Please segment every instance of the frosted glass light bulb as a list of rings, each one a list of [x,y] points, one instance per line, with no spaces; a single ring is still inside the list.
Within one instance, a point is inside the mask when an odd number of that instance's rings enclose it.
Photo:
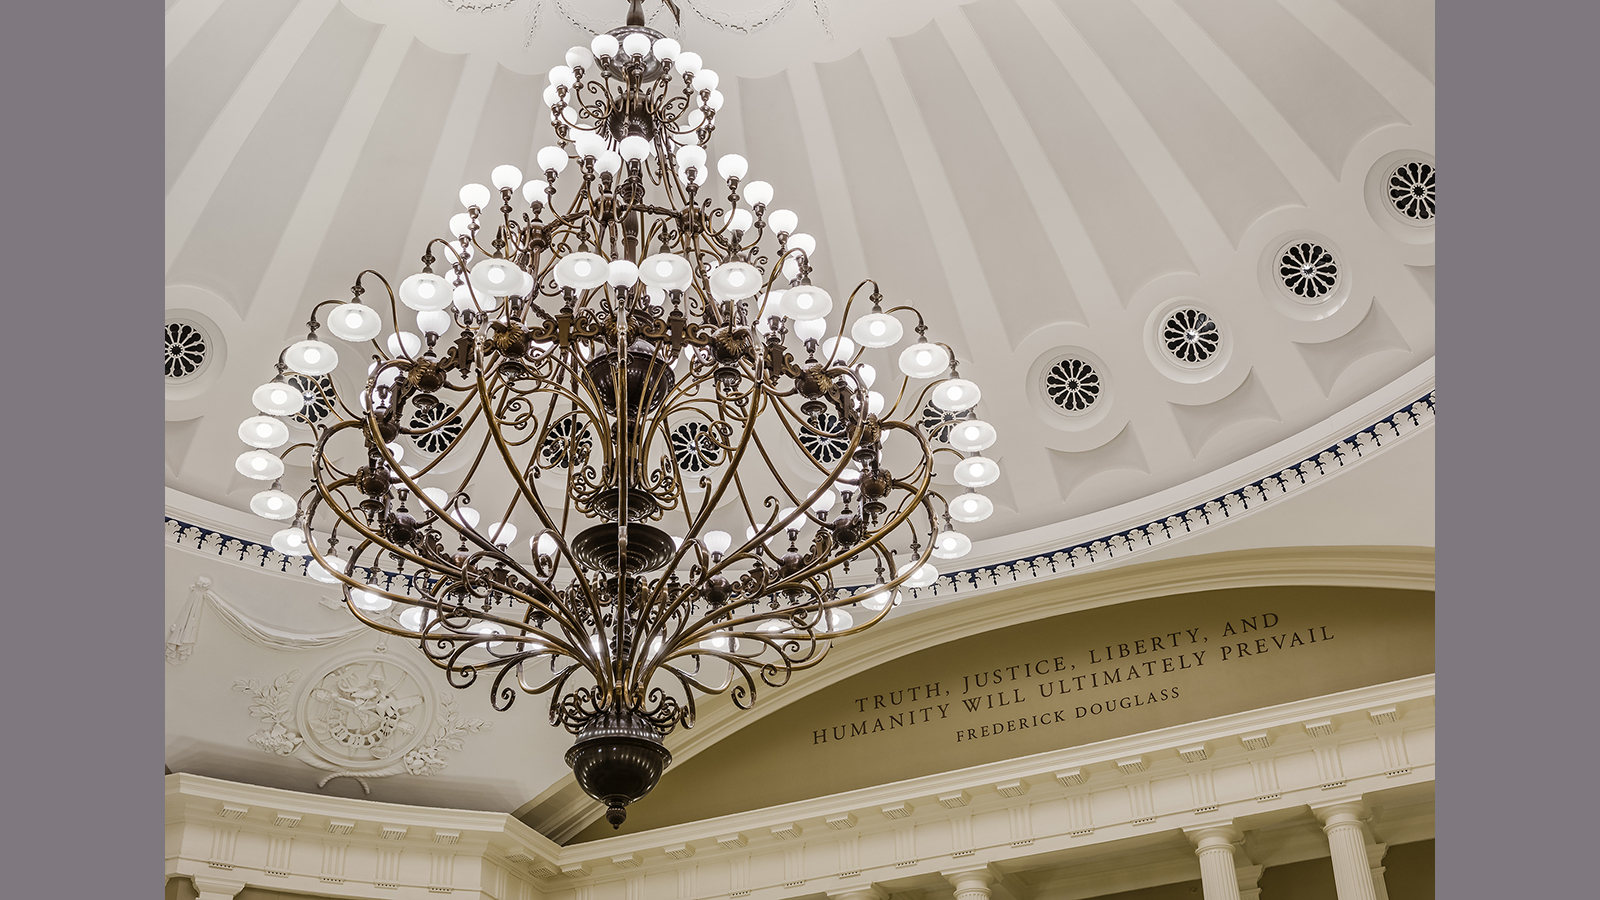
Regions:
[[[796,233],[789,236],[785,246],[790,249],[799,249],[808,259],[816,254],[816,242],[814,237],[806,233]]]
[[[774,232],[782,235],[791,234],[798,224],[798,216],[792,210],[780,209],[771,212],[767,217],[767,222]]]
[[[588,69],[594,65],[595,59],[591,51],[587,48],[575,45],[566,52],[565,61],[568,66],[577,69]]]
[[[700,171],[704,170],[707,155],[705,149],[697,145],[692,145],[679,148],[675,155],[676,163],[680,170],[685,170],[692,167]]]
[[[409,332],[397,332],[389,335],[385,343],[391,356],[414,358],[420,354],[423,344],[421,337]]]
[[[515,525],[508,522],[501,522],[491,525],[488,529],[486,535],[492,543],[499,545],[508,545],[516,539],[517,529]]]
[[[622,140],[619,145],[619,151],[622,158],[628,161],[635,161],[642,160],[649,156],[653,148],[649,141],[644,137],[636,135],[631,135]]]
[[[729,225],[730,230],[737,232],[744,232],[749,230],[753,224],[753,215],[749,210],[743,209],[738,209],[730,216]]]
[[[711,531],[702,535],[702,541],[708,553],[719,555],[726,553],[731,545],[732,536],[722,531]]]
[[[592,271],[592,267],[588,260],[576,260],[573,265],[573,270],[575,274],[581,277],[586,277],[590,275]]]
[[[570,87],[576,82],[575,73],[571,67],[564,65],[559,65],[550,69],[548,75],[549,85],[553,87]]]
[[[714,112],[720,110],[725,102],[725,96],[718,90],[711,90],[704,102],[703,106],[708,109]]]
[[[651,40],[647,35],[637,32],[633,32],[624,37],[621,45],[624,53],[630,56],[642,56],[649,53],[651,48]]]
[[[537,555],[545,557],[552,557],[557,553],[559,546],[555,537],[549,531],[539,534],[532,542],[532,548]]]
[[[918,567],[904,583],[905,587],[916,588],[922,588],[930,586],[938,580],[939,574],[937,568],[929,563]]]
[[[748,162],[744,157],[737,154],[726,154],[718,160],[717,169],[720,176],[726,180],[744,177],[748,169]]]
[[[952,447],[963,452],[978,452],[986,449],[995,442],[997,435],[992,425],[981,420],[971,419],[954,426],[945,439]]]
[[[742,190],[742,195],[746,203],[753,207],[758,206],[763,206],[771,201],[773,196],[773,189],[771,184],[764,181],[757,180],[746,183]]]
[[[941,409],[954,412],[964,411],[975,405],[981,399],[981,392],[976,384],[968,380],[959,378],[946,381],[936,386],[932,394],[932,402]]]
[[[537,164],[544,170],[559,173],[567,166],[568,158],[565,150],[556,146],[546,146],[540,150],[537,156]]]
[[[469,213],[460,213],[451,217],[449,221],[449,228],[452,234],[459,238],[467,235],[471,233],[473,221]]]
[[[950,515],[957,521],[965,523],[973,523],[982,521],[992,514],[994,507],[992,501],[980,494],[969,492],[956,497],[950,504]]]
[[[491,197],[491,193],[487,187],[478,183],[472,183],[462,187],[459,193],[459,198],[464,206],[471,208],[486,209]]]
[[[847,362],[856,351],[855,344],[848,338],[836,336],[825,339],[820,346],[820,358],[827,362]]]
[[[440,310],[417,312],[417,324],[419,329],[427,334],[440,335],[446,332],[452,323],[452,318],[448,312]]]
[[[526,201],[535,204],[543,204],[546,199],[546,190],[548,183],[541,179],[527,181],[522,187],[522,193]]]
[[[596,172],[605,175],[614,175],[622,168],[623,162],[621,155],[614,151],[606,150],[595,160],[594,167]]]
[[[802,341],[810,341],[819,340],[826,331],[826,322],[821,319],[806,319],[796,321],[792,329],[794,334]]]
[[[337,338],[351,342],[359,342],[369,340],[382,331],[382,320],[375,311],[358,303],[350,302],[341,304],[333,309],[329,316],[329,328]]]
[[[863,607],[874,612],[881,611],[897,599],[898,592],[892,592],[886,589],[882,589],[875,592],[860,602]]]
[[[678,53],[675,64],[681,73],[688,75],[696,74],[702,67],[703,63],[699,54],[690,51]]]
[[[702,68],[692,77],[692,86],[694,90],[704,92],[715,90],[719,86],[720,76],[713,69]]]
[[[522,184],[522,172],[518,167],[507,164],[503,164],[494,168],[491,173],[491,181],[498,190],[514,190]]]
[[[578,156],[585,158],[596,158],[603,154],[607,148],[605,139],[595,132],[574,128],[573,135],[574,148]]]
[[[613,285],[621,287],[627,287],[637,283],[639,276],[639,271],[636,265],[626,260],[614,260],[609,263],[608,270],[608,282]]]
[[[598,58],[607,58],[615,56],[619,48],[619,42],[615,37],[609,34],[598,34],[591,40],[590,51]]]
[[[681,51],[681,45],[677,40],[665,37],[656,40],[651,47],[652,54],[656,59],[664,61],[674,60]]]
[[[981,488],[993,483],[999,478],[999,466],[992,460],[978,455],[959,461],[954,468],[955,480],[964,487],[973,488]]]

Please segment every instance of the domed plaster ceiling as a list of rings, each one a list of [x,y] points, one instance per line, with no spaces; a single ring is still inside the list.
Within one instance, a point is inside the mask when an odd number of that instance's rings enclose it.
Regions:
[[[1433,162],[1433,3],[1368,0],[878,0],[680,0],[682,24],[649,0],[649,21],[720,70],[726,99],[710,150],[740,153],[818,240],[818,282],[836,293],[872,276],[891,299],[915,302],[986,393],[979,411],[1000,430],[995,516],[975,527],[971,565],[1064,546],[1225,492],[1341,440],[1430,391],[1434,348],[1433,224],[1386,205],[1384,186],[1396,165]],[[554,140],[539,94],[566,48],[623,19],[621,0],[172,0],[167,9],[166,301],[168,318],[196,324],[221,352],[186,384],[168,384],[167,513],[258,541],[273,529],[243,512],[257,485],[234,473],[238,423],[284,344],[301,337],[312,305],[345,294],[362,268],[398,278],[417,270],[422,246],[456,211],[456,189],[508,161],[530,171],[538,149]],[[1066,357],[1091,362],[1103,387],[1085,412],[1055,406],[1044,375]],[[1332,260],[1331,281],[1303,297],[1277,275],[1286,252],[1312,246]],[[1219,338],[1202,361],[1174,356],[1165,329],[1184,310],[1201,311]],[[555,771],[497,778],[481,802],[515,808],[561,775]],[[224,752],[203,716],[191,716],[172,740]],[[314,590],[277,578],[257,603]],[[1415,467],[1431,480],[1431,453]]]

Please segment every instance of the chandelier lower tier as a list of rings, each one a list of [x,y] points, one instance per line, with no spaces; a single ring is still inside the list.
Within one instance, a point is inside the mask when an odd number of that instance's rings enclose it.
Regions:
[[[632,15],[628,24],[570,51],[545,93],[558,143],[537,153],[540,178],[501,165],[488,186],[467,184],[449,237],[428,242],[420,271],[394,285],[370,269],[356,278],[352,298],[317,305],[306,338],[282,352],[274,379],[256,390],[238,471],[273,484],[250,501],[255,513],[288,522],[272,541],[285,554],[311,555],[308,572],[341,588],[351,613],[376,630],[413,640],[456,688],[489,680],[494,708],[506,710],[521,693],[549,695],[549,718],[577,736],[566,762],[619,827],[627,806],[651,790],[671,760],[661,738],[695,721],[696,695],[727,693],[740,708],[824,658],[831,643],[883,621],[906,587],[927,587],[939,577],[931,559],[961,557],[972,544],[953,524],[983,520],[994,505],[975,491],[998,478],[997,464],[979,454],[995,441],[994,429],[974,416],[980,389],[956,373],[954,355],[912,306],[885,307],[876,282],[863,281],[842,304],[810,280],[816,244],[736,155],[722,156],[710,174],[705,148],[722,102],[716,72]],[[281,490],[286,463],[309,469],[310,486],[297,496]],[[879,375],[869,359],[902,373],[893,401],[872,388]],[[947,500],[932,484],[939,466],[968,491]],[[338,349],[316,337],[323,326],[350,346]],[[363,370],[340,371],[340,358],[362,357]]]

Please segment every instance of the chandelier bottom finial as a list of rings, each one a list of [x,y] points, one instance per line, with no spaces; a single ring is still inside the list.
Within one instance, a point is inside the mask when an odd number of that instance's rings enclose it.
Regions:
[[[581,730],[565,757],[581,789],[607,806],[606,819],[616,830],[626,820],[626,806],[648,794],[656,785],[672,758],[663,744],[658,730],[642,716],[630,710],[609,710],[595,718]]]

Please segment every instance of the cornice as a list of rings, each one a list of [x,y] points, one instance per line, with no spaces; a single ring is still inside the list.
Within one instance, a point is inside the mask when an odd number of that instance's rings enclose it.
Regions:
[[[182,774],[166,777],[167,875],[219,875],[260,887],[351,896],[415,898],[461,890],[499,898],[609,894],[626,881],[630,897],[641,896],[646,877],[674,874],[693,885],[696,871],[732,870],[734,882],[693,896],[797,898],[854,886],[996,865],[1018,866],[1077,848],[1105,845],[1102,854],[1118,855],[1117,841],[1229,822],[1284,821],[1330,803],[1357,802],[1380,791],[1433,782],[1434,676],[1428,675],[1066,749],[635,834],[560,848],[509,815],[319,796]],[[1249,778],[1213,776],[1224,770],[1253,773]],[[917,834],[950,834],[927,844]],[[794,854],[818,860],[800,868]],[[1114,793],[1117,803],[1090,802]]]

